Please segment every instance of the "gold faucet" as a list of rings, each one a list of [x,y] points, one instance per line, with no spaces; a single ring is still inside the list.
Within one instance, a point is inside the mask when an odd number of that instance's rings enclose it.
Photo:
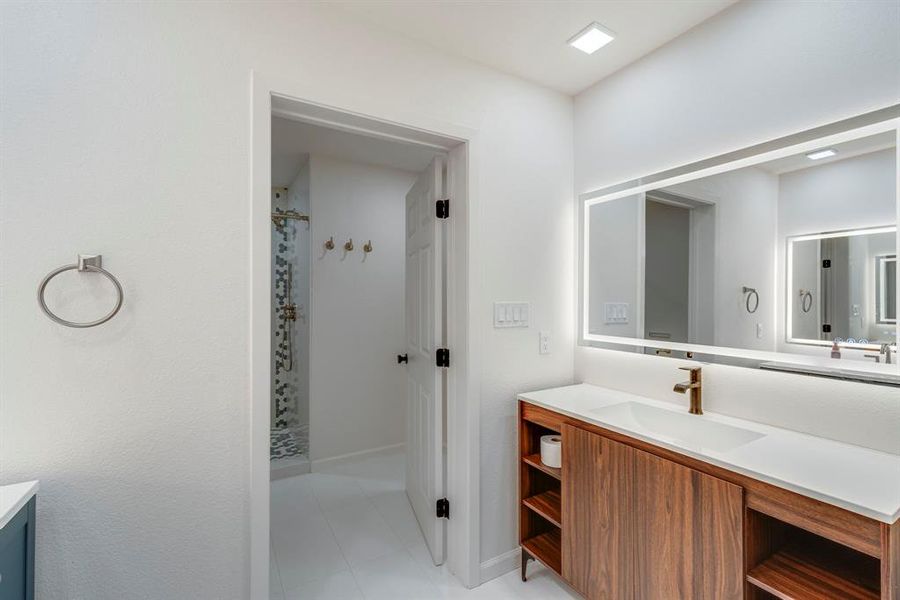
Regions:
[[[703,415],[702,406],[702,390],[701,367],[680,367],[680,369],[690,371],[690,381],[675,384],[673,391],[683,394],[690,389],[690,414]]]

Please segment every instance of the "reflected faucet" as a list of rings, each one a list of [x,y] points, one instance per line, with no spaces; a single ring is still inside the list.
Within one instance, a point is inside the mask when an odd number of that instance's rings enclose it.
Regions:
[[[885,356],[885,364],[892,364],[892,345],[889,343],[882,344],[880,353]]]
[[[680,367],[680,369],[690,371],[690,380],[687,382],[683,382],[675,384],[673,391],[683,394],[690,390],[690,405],[689,414],[702,415],[702,390],[701,367]]]

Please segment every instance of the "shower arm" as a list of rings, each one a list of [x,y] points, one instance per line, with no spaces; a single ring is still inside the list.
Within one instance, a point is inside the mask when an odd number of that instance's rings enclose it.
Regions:
[[[272,213],[271,218],[274,225],[279,229],[283,228],[287,220],[289,219],[301,221],[310,222],[310,219],[308,215],[301,214],[294,211],[284,211],[286,212]]]

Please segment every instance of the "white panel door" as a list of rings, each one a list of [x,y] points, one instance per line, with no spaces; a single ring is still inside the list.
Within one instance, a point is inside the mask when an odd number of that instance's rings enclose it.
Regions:
[[[436,349],[441,348],[444,340],[444,287],[442,231],[444,220],[436,218],[436,201],[444,197],[445,163],[444,158],[437,158],[420,175],[406,197],[406,332],[408,360],[407,367],[407,450],[406,491],[436,566],[444,561],[445,519],[436,518],[436,501],[444,496],[444,429],[443,425],[444,369],[436,367]]]

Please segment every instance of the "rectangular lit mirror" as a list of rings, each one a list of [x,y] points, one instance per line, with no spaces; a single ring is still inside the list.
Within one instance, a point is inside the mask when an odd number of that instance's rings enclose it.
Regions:
[[[895,269],[896,227],[887,227],[798,236],[788,239],[787,258],[787,284],[786,306],[788,342],[793,343],[832,346],[835,341],[846,347],[865,347],[895,342],[896,280]]]
[[[869,365],[896,363],[898,285],[896,276],[898,195],[897,166],[898,106],[884,113],[852,120],[583,195],[581,273],[581,342],[613,348],[769,368],[788,363],[814,364],[834,369],[872,371]]]

